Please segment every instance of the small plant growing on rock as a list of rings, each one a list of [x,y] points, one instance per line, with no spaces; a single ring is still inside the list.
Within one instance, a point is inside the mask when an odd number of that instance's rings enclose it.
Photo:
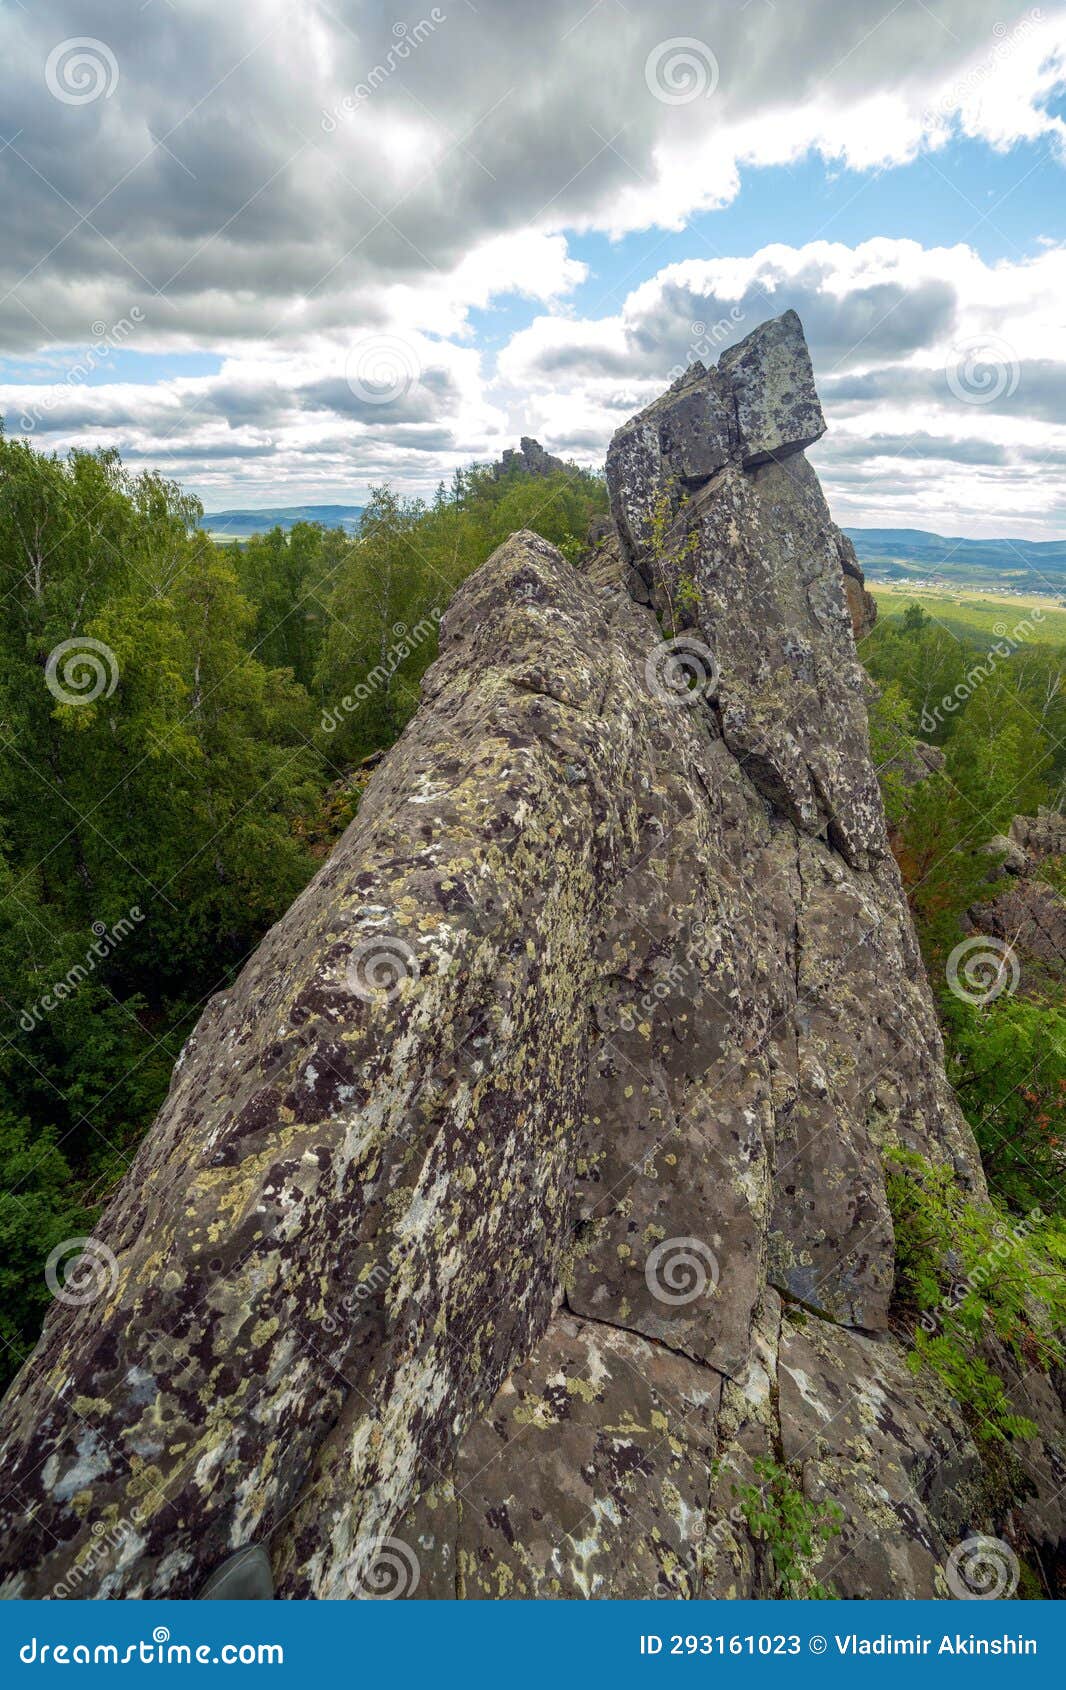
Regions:
[[[700,603],[699,587],[693,577],[683,569],[683,564],[699,549],[699,536],[694,530],[679,539],[688,498],[683,492],[678,495],[675,483],[669,483],[658,495],[653,506],[651,530],[651,558],[653,571],[665,605],[669,609],[672,637],[678,634],[677,610],[695,615]]]
[[[753,1466],[756,1482],[735,1487],[739,1505],[752,1538],[766,1549],[773,1571],[776,1597],[787,1599],[826,1599],[834,1594],[810,1577],[810,1571],[827,1543],[840,1533],[844,1513],[836,1503],[814,1504],[796,1483],[788,1467],[768,1457],[755,1459]]]

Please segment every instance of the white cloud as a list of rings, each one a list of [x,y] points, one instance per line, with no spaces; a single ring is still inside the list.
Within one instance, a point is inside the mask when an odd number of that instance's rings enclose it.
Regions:
[[[599,456],[613,428],[662,389],[672,374],[698,356],[709,362],[763,318],[793,306],[804,322],[831,431],[813,454],[841,520],[1002,532],[1005,525],[1036,533],[1066,498],[1066,327],[1060,305],[1066,291],[1066,249],[1046,248],[1033,259],[989,264],[968,246],[926,249],[914,241],[880,238],[856,246],[820,241],[802,247],[770,246],[745,259],[689,260],[669,266],[630,292],[616,316],[590,321],[541,315],[514,337],[499,359],[501,377],[511,391],[528,395],[524,422],[541,428],[554,444],[580,438],[590,456]]]
[[[756,255],[675,263],[632,290],[617,313],[592,321],[569,314],[568,301],[587,273],[566,246],[574,232],[682,228],[694,212],[731,202],[751,171],[811,155],[860,171],[899,164],[964,134],[1000,148],[1041,138],[1060,150],[1066,129],[1048,102],[1066,75],[1066,11],[1001,11],[1002,0],[810,1],[802,7],[599,0],[508,0],[507,6],[428,7],[402,24],[372,0],[182,0],[178,6],[119,0],[48,0],[4,11],[4,241],[0,247],[0,352],[62,364],[103,325],[140,319],[126,345],[141,353],[206,350],[224,358],[218,375],[110,385],[9,383],[0,393],[11,423],[36,406],[35,436],[57,446],[112,441],[231,501],[364,485],[381,474],[423,489],[473,455],[490,456],[523,429],[595,462],[618,421],[657,392],[670,370],[767,316],[794,303],[804,318],[836,431],[820,452],[841,503],[870,498],[880,475],[886,501],[934,499],[992,521],[994,498],[1035,523],[1041,482],[1028,457],[1040,440],[1058,450],[1064,255],[1052,244],[1034,260],[994,266],[964,246],[928,251],[907,240],[765,246]],[[990,333],[1004,338],[1020,372],[1016,393],[962,415],[943,378],[954,347]],[[95,101],[57,99],[44,67],[66,37],[98,38],[118,69]],[[477,346],[470,314],[517,295],[542,309],[502,350],[498,373]],[[380,404],[350,367],[368,341],[398,362],[401,393]],[[859,462],[855,444],[915,434],[926,443],[894,473]]]
[[[494,367],[478,347],[410,328],[409,298],[381,295],[381,323],[345,334],[307,334],[296,349],[261,341],[224,360],[219,374],[141,385],[12,384],[4,395],[12,416],[37,406],[36,434],[49,444],[109,441],[203,486],[266,503],[282,481],[306,492],[388,478],[423,492],[472,457],[491,457],[523,431],[588,464],[600,463],[613,430],[697,356],[709,362],[759,321],[793,306],[803,319],[831,429],[813,454],[840,520],[997,532],[1005,526],[1036,534],[1066,502],[1066,328],[1059,303],[1066,294],[1066,248],[1046,247],[1030,260],[989,264],[967,246],[926,249],[914,241],[879,238],[851,247],[838,242],[767,246],[746,259],[694,259],[672,264],[630,291],[616,315],[592,320],[544,312],[508,340]],[[563,245],[533,238],[512,251],[502,242],[472,257],[464,286],[486,300],[497,277],[515,280],[515,252],[526,266],[523,287],[550,299],[568,284]],[[457,294],[440,293],[438,327],[454,318]]]

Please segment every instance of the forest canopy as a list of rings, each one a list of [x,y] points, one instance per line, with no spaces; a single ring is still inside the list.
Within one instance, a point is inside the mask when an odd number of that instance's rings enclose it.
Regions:
[[[592,517],[607,507],[603,481],[576,469],[541,477],[471,468],[427,504],[374,489],[358,539],[305,523],[233,546],[216,545],[199,527],[199,503],[153,471],[131,474],[114,452],[74,453],[62,461],[0,436],[0,1013],[0,1259],[0,1337],[4,1377],[12,1375],[35,1340],[50,1296],[41,1265],[61,1242],[88,1234],[162,1101],[175,1060],[210,995],[227,986],[264,933],[291,903],[358,804],[360,761],[395,740],[416,705],[421,676],[436,654],[438,621],[456,585],[515,528],[533,527],[576,559]]]

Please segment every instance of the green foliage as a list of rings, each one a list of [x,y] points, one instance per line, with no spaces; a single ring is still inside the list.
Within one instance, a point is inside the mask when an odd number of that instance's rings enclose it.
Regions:
[[[1031,625],[1022,632],[1035,643],[1062,646],[1066,641],[1066,614],[1061,596],[1057,603],[1050,594],[1028,593],[1022,580],[1008,596],[997,589],[945,584],[937,587],[915,587],[909,590],[900,582],[868,581],[867,586],[877,600],[880,618],[898,625],[911,608],[920,610],[932,621],[972,645],[989,648],[1020,620]]]
[[[1053,802],[1066,772],[1066,697],[1061,686],[1063,648],[1038,641],[1039,629],[1023,606],[996,612],[1001,636],[990,643],[960,633],[914,604],[903,617],[881,618],[862,644],[863,663],[882,689],[894,684],[911,711],[907,731],[944,748],[948,758],[947,773],[972,811],[970,823],[987,837],[1017,813],[1028,812],[1041,802]],[[964,840],[970,830],[965,824],[959,837]]]
[[[425,507],[418,501],[403,500],[386,488],[376,488],[364,510],[359,538],[349,542],[348,554],[326,601],[326,631],[315,675],[315,691],[323,702],[322,728],[330,736],[327,751],[334,766],[392,742],[416,707],[421,674],[437,652],[436,625],[459,576],[450,580],[439,565],[440,549],[427,544]],[[425,627],[420,638],[411,631]]]
[[[1050,1213],[1061,1210],[1063,1181],[1066,1174],[1066,1009],[1058,1000],[1040,1001],[1004,994],[980,1008],[944,994],[941,1011],[948,1043],[948,1072],[977,1139],[986,1173],[997,1194],[1020,1214],[1038,1206]]]
[[[306,523],[220,548],[198,529],[199,504],[158,474],[128,474],[113,451],[48,457],[0,439],[0,914],[0,1239],[4,1243],[1,1380],[35,1339],[48,1298],[43,1265],[54,1244],[88,1233],[162,1100],[175,1059],[209,995],[227,985],[268,926],[284,913],[357,805],[363,780],[348,764],[391,743],[416,705],[420,677],[436,650],[437,619],[458,583],[514,528],[530,526],[576,558],[593,515],[607,507],[603,482],[576,469],[542,478],[473,469],[427,506],[378,488],[356,539]],[[49,660],[65,642],[98,641],[100,687],[49,686]]]
[[[911,707],[898,681],[889,681],[886,685],[873,691],[868,701],[868,710],[871,756],[878,775],[889,828],[897,828],[905,818],[908,806],[908,791],[900,761],[912,753],[913,720]]]
[[[79,1200],[68,1163],[56,1141],[56,1130],[50,1126],[34,1126],[27,1120],[0,1113],[0,1165],[3,1169],[3,1187],[0,1191],[0,1342],[5,1380],[14,1372],[31,1346],[50,1299],[43,1267],[53,1249],[68,1239],[87,1235],[94,1212]]]
[[[675,638],[681,626],[690,626],[698,613],[700,598],[698,586],[686,567],[688,561],[699,548],[699,534],[687,528],[688,495],[679,489],[676,482],[670,482],[661,489],[653,506],[649,554],[650,564],[661,602],[660,624],[668,614],[670,635]]]
[[[826,1544],[839,1534],[844,1513],[836,1503],[814,1504],[805,1496],[787,1467],[765,1456],[752,1462],[756,1481],[733,1487],[752,1539],[765,1546],[774,1571],[775,1596],[784,1599],[825,1599],[833,1593],[810,1578],[810,1570],[820,1557]]]
[[[278,527],[232,548],[239,586],[256,611],[253,648],[256,658],[269,669],[289,668],[303,687],[311,689],[327,623],[326,604],[338,573],[350,554],[350,540],[341,530],[325,531],[313,523],[299,522],[287,534]]]
[[[891,842],[915,920],[927,971],[938,995],[951,1079],[977,1139],[992,1187],[1000,1198],[1021,1214],[1038,1205],[1061,1214],[1066,1157],[1066,1016],[1056,982],[1033,962],[1025,964],[1025,997],[1001,995],[980,1008],[961,1001],[945,988],[947,958],[966,933],[968,911],[995,894],[987,879],[991,863],[984,847],[993,835],[1006,830],[1013,815],[1054,804],[1062,788],[1066,710],[1061,683],[1063,652],[1051,646],[1007,640],[987,651],[945,628],[916,605],[901,618],[877,627],[863,647],[863,656],[881,691],[871,704],[871,741],[889,822]],[[915,732],[943,745],[945,770],[907,786],[898,771],[910,755]],[[1038,872],[1065,896],[1066,875],[1054,861]],[[1021,632],[1022,607],[1012,632]],[[1000,631],[1007,619],[997,606]]]
[[[44,1303],[43,1258],[56,1239],[85,1232],[161,1100],[172,1063],[203,999],[222,985],[303,885],[314,863],[292,826],[322,785],[321,761],[311,744],[314,706],[290,670],[265,666],[253,652],[257,611],[240,590],[233,559],[196,530],[198,504],[156,474],[128,475],[114,453],[74,453],[64,462],[0,438],[0,728],[0,1119],[7,1149],[3,1220],[9,1245],[3,1331],[9,1343],[33,1339]],[[70,668],[56,660],[71,641]]]
[[[1043,880],[1061,897],[1066,898],[1066,856],[1048,857],[1043,862],[1039,864],[1035,872],[1036,878]]]
[[[894,1150],[886,1155],[886,1187],[896,1234],[896,1297],[900,1306],[918,1317],[910,1365],[932,1369],[962,1406],[978,1438],[993,1442],[1034,1435],[1035,1427],[1012,1410],[1003,1380],[990,1363],[991,1340],[1007,1348],[1023,1372],[1035,1367],[1047,1371],[1062,1364],[1064,1353],[1060,1335],[1066,1322],[1066,1228],[1037,1209],[1019,1220],[995,1203],[977,1204],[966,1198],[951,1167],[932,1165],[913,1152]]]
[[[331,572],[329,590],[319,592],[325,611],[325,632],[314,672],[314,689],[322,707],[319,743],[335,768],[392,743],[417,706],[422,675],[437,653],[437,626],[456,587],[514,531],[529,528],[556,545],[571,562],[582,552],[591,519],[607,508],[604,482],[577,469],[536,477],[514,471],[497,479],[488,469],[475,467],[459,478],[449,498],[442,486],[432,504],[400,498],[387,487],[374,488],[363,514],[359,536],[345,542],[345,554]]]

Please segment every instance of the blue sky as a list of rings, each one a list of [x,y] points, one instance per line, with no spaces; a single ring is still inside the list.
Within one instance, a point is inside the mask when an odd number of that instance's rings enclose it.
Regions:
[[[421,494],[469,459],[491,457],[525,431],[584,463],[600,463],[612,430],[698,351],[699,327],[725,323],[710,353],[789,305],[804,319],[831,429],[814,456],[841,521],[1047,537],[1066,532],[1066,194],[1066,12],[947,1],[769,6],[512,3],[411,18],[402,55],[393,17],[365,0],[237,0],[222,12],[200,0],[147,9],[129,0],[52,0],[3,12],[1,167],[10,214],[0,264],[0,390],[7,429],[49,449],[116,444],[130,464],[175,475],[212,507],[361,501],[380,479]]]

